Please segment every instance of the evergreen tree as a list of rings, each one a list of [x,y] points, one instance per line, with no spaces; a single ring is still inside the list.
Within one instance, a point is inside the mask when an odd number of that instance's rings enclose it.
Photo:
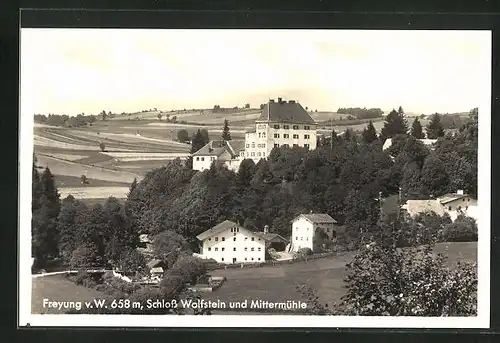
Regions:
[[[425,137],[425,135],[422,129],[422,127],[420,121],[419,122],[418,117],[415,117],[415,119],[412,125],[411,132],[411,136],[412,136],[417,139],[424,139]]]
[[[256,170],[256,166],[253,160],[254,159],[245,159],[241,162],[237,175],[237,183],[241,186],[245,187],[249,186],[255,174]]]
[[[59,213],[60,207],[60,196],[55,185],[54,178],[49,168],[46,168],[42,174],[40,181],[41,183],[42,192],[48,205],[50,210],[50,214],[49,214],[51,218],[56,218]]]
[[[430,123],[426,126],[427,136],[430,139],[436,139],[439,137],[443,137],[444,135],[444,131],[443,126],[440,120],[440,116],[437,112],[431,116]]]
[[[367,126],[363,131],[362,135],[363,139],[364,142],[369,144],[378,139],[377,135],[376,130],[371,120],[370,120]]]
[[[353,139],[353,133],[351,129],[349,128],[347,128],[344,133],[343,137],[341,138],[345,141],[352,141]]]
[[[231,140],[230,130],[229,125],[229,123],[227,119],[224,120],[224,125],[223,129],[222,136],[221,135],[222,140],[228,141]]]
[[[202,134],[199,128],[198,130],[192,139],[192,142],[191,153],[194,153],[201,149],[206,143],[204,143],[203,135]]]
[[[380,137],[384,142],[387,138],[391,138],[398,134],[406,134],[408,130],[407,123],[405,118],[403,108],[399,107],[398,111],[394,110],[394,109],[389,113],[385,119],[384,126],[381,131]]]
[[[134,179],[131,185],[130,184],[129,193],[127,194],[131,194],[137,187],[137,180],[135,177]]]
[[[203,140],[203,145],[207,144],[207,142],[208,144],[210,140],[209,138],[209,134],[207,129],[201,129],[201,132],[200,130]]]

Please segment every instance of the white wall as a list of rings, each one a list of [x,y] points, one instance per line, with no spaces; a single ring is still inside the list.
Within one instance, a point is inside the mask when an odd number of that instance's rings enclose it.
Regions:
[[[203,250],[202,254],[207,258],[212,258],[221,263],[256,263],[265,261],[265,241],[250,231],[243,228],[239,228],[239,232],[231,232],[231,228],[213,235],[212,237],[206,238],[203,242]],[[232,261],[234,257],[236,260]]]
[[[292,223],[292,228],[291,241],[292,247],[291,251],[295,252],[302,248],[310,248],[312,251],[313,247],[314,225],[306,219],[302,217],[300,217]]]
[[[224,153],[217,157],[218,156],[193,156],[193,170],[203,171],[204,170],[209,169],[212,163],[217,160],[218,161],[227,161],[231,159],[231,155],[226,151]]]
[[[465,198],[455,200],[447,203],[443,205],[445,211],[456,211],[460,208],[461,210],[466,211],[469,206],[477,206],[477,200],[474,199],[470,197],[463,197]]]

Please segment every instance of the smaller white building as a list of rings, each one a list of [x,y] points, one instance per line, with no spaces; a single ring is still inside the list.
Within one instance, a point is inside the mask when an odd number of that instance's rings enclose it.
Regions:
[[[477,220],[477,200],[466,194],[464,194],[463,190],[459,190],[455,193],[449,193],[441,196],[435,199],[423,200],[409,200],[401,207],[413,218],[420,213],[433,212],[441,216],[447,213],[453,221],[462,213]]]
[[[237,170],[242,159],[240,156],[240,151],[244,151],[244,140],[234,140],[226,141],[221,140],[217,141],[211,141],[204,146],[192,155],[193,161],[193,170],[203,171],[210,168],[210,167],[214,162],[222,164],[232,170]]]
[[[220,263],[258,263],[265,262],[266,244],[265,238],[258,233],[251,231],[232,221],[227,220],[196,236],[201,242],[201,255],[205,258],[211,258]]]
[[[437,139],[418,139],[418,141],[422,142],[424,145],[432,149],[434,145],[437,141]],[[385,141],[382,148],[384,151],[388,149],[392,146],[392,138],[389,138],[385,140]]]
[[[325,240],[333,241],[336,237],[338,228],[336,225],[337,221],[327,214],[323,213],[312,213],[308,214],[301,214],[292,220],[292,228],[289,252],[296,252],[300,249],[304,248],[308,248],[314,251],[318,249]],[[320,236],[325,237],[319,241],[317,241]]]

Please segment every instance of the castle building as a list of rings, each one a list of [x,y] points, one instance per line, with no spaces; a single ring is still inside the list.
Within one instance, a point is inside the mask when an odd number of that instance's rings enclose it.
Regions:
[[[238,142],[235,147],[226,147],[224,143],[214,146],[215,142],[211,142],[197,152],[193,154],[193,169],[198,170],[204,170],[209,168],[211,163],[215,161],[223,162],[230,169],[237,171],[242,160],[245,159],[253,159],[256,164],[260,159],[268,157],[274,147],[300,147],[313,150],[317,145],[317,124],[305,109],[297,102],[293,100],[285,101],[280,98],[277,101],[271,100],[262,107],[260,116],[255,122],[255,128],[245,133],[245,140]],[[228,140],[229,145],[233,142]]]

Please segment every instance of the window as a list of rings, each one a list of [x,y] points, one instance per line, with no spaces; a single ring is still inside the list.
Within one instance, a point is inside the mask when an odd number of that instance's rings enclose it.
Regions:
[[[249,148],[250,146],[250,144],[246,144],[246,148]]]
[[[306,134],[305,136],[304,134],[304,139],[310,139],[310,135]]]
[[[274,134],[274,138],[280,138],[280,135],[278,134]]]
[[[249,237],[245,237],[244,240],[246,241],[248,238]]]
[[[465,198],[463,198],[463,203],[465,200]]]
[[[218,237],[215,237],[215,241],[218,241]]]
[[[277,148],[279,147],[279,144],[274,144],[274,147]]]
[[[258,134],[259,138],[261,138],[261,133]]]
[[[451,208],[452,209],[450,205],[448,208],[451,212]]]
[[[213,157],[212,155],[211,160],[214,161],[215,159],[214,155]]]
[[[240,156],[244,157],[242,156],[244,156],[244,152],[240,152]]]
[[[225,237],[222,237],[222,241],[225,241]]]
[[[204,157],[201,157],[201,161],[204,161]]]
[[[298,240],[298,237],[296,235],[296,240]]]
[[[208,247],[208,251],[211,251],[211,247]]]
[[[284,125],[283,129],[284,128],[285,129],[289,129],[289,125]]]
[[[296,130],[300,129],[299,128],[299,126],[297,125],[293,125],[293,129]]]
[[[289,147],[289,145],[287,144],[283,144],[283,147]]]
[[[247,261],[247,258],[245,256],[245,261]]]
[[[249,249],[246,247],[245,246],[244,251],[247,251]]]
[[[298,144],[293,144],[293,147],[298,147]]]
[[[261,247],[258,247],[258,251],[261,251]]]
[[[248,151],[246,154],[247,158],[249,155]]]
[[[221,258],[221,261],[224,261],[224,258]]]
[[[299,135],[297,134],[293,134],[293,139],[299,139]]]
[[[215,247],[215,251],[218,251],[218,247]]]
[[[284,133],[283,138],[289,138],[289,134],[285,134]]]
[[[252,256],[251,260],[253,261],[254,259]]]
[[[274,129],[279,129],[280,128],[279,125],[274,125]]]
[[[465,209],[468,210],[468,206],[466,206]]]
[[[264,133],[262,133],[262,138],[266,138],[266,134]]]
[[[258,152],[257,155],[258,156],[260,157],[261,156],[261,152]]]
[[[258,259],[260,262],[260,257]]]
[[[254,247],[253,248],[252,246],[251,251],[254,251]]]
[[[208,238],[209,241],[211,241],[211,238]]]
[[[234,246],[233,251],[236,251],[236,247],[235,248]]]
[[[259,241],[262,239],[258,238],[258,242]]]
[[[308,237],[306,237],[306,241],[308,241]]]
[[[252,148],[255,148],[255,143],[252,143]]]
[[[304,130],[310,130],[310,126],[304,126]]]
[[[251,152],[251,156],[254,157],[255,156],[255,152]]]
[[[233,237],[233,241],[236,241],[236,237]]]
[[[223,251],[225,251],[225,248],[223,247],[220,249]]]
[[[301,240],[302,242],[303,238],[302,236],[300,240]]]
[[[252,236],[251,241],[254,241],[254,237],[253,238]]]
[[[309,149],[310,145],[308,144],[304,144],[304,147],[307,149]]]
[[[196,157],[196,161],[199,161],[201,159],[198,157]]]
[[[309,227],[307,227],[306,230],[307,232],[309,229]]]

